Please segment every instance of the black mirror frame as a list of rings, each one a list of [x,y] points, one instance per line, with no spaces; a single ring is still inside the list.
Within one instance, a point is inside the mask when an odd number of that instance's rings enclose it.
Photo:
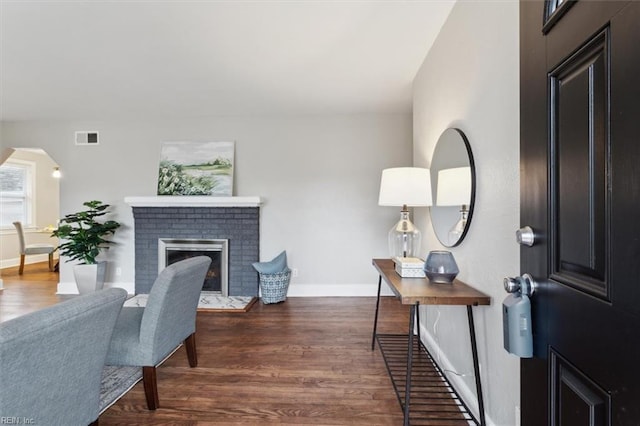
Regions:
[[[432,227],[439,242],[445,247],[450,248],[459,246],[465,238],[468,232],[472,219],[475,206],[476,192],[476,171],[474,159],[469,141],[463,131],[458,128],[451,127],[446,129],[442,132],[434,149],[434,155],[441,137],[449,130],[453,130],[457,132],[464,144],[471,171],[471,194],[466,225],[459,239],[454,244],[450,244],[443,242],[434,225],[432,215]],[[432,159],[432,165],[433,163],[433,157]]]

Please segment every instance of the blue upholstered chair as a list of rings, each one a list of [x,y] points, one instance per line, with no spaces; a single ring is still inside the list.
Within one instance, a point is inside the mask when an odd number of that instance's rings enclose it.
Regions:
[[[143,380],[148,409],[153,410],[159,407],[156,373],[156,367],[170,355],[184,341],[191,368],[197,366],[195,331],[196,312],[201,291],[211,260],[208,256],[197,256],[171,264],[159,274],[150,291],[145,307],[124,307],[117,322],[106,361],[107,365],[138,366],[143,367]]]
[[[109,344],[116,320],[127,295],[125,290],[112,288],[77,297],[50,307],[4,322],[0,324],[0,418],[17,419],[24,425],[27,418],[32,424],[45,425],[86,425],[97,421],[98,416],[102,373]]]

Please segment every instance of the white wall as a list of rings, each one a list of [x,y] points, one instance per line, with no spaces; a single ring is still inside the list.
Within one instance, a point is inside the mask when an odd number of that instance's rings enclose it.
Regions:
[[[492,306],[474,308],[486,412],[492,424],[511,426],[515,424],[515,407],[519,405],[519,361],[503,349],[502,334],[501,303],[506,295],[502,287],[502,277],[519,274],[519,250],[514,235],[519,223],[519,37],[518,2],[457,2],[435,44],[431,49],[414,81],[414,165],[429,167],[433,150],[440,134],[448,127],[458,127],[467,134],[475,159],[477,178],[477,192],[475,209],[469,232],[461,246],[451,249],[461,270],[458,278],[492,296]],[[447,375],[463,386],[462,390],[476,398],[466,313],[462,307],[427,307],[420,319],[427,319],[420,325],[428,332],[427,340],[435,355],[449,368],[465,375],[461,380],[451,374]],[[427,230],[423,250],[427,251],[442,248],[432,230],[428,215],[418,208],[416,219],[418,225]]]
[[[78,210],[84,200],[99,199],[114,206],[114,218],[124,224],[115,235],[116,244],[105,254],[111,265],[106,281],[132,290],[134,278],[133,218],[130,207],[123,202],[126,196],[155,195],[161,141],[207,141],[232,140],[236,142],[234,195],[263,197],[264,201],[261,211],[261,259],[269,259],[286,248],[290,267],[299,269],[299,277],[292,279],[289,295],[374,295],[378,278],[371,264],[371,258],[387,256],[387,231],[397,221],[398,209],[376,205],[382,168],[411,164],[412,142],[411,115],[369,115],[261,117],[213,117],[184,120],[156,120],[120,122],[3,122],[3,143],[8,146],[38,146],[50,153],[60,165],[63,176],[60,182],[61,215]],[[100,144],[96,146],[74,146],[75,130],[96,130],[100,132]],[[61,264],[61,288],[74,281],[70,265]],[[116,267],[121,267],[122,276],[115,276]]]

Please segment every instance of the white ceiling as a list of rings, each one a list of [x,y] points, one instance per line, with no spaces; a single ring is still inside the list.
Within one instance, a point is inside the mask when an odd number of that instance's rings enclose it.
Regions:
[[[0,120],[68,119],[87,120],[156,117],[190,117],[220,115],[391,113],[411,111],[411,86],[413,79],[453,5],[453,0],[400,1],[270,1],[60,1],[0,0]]]

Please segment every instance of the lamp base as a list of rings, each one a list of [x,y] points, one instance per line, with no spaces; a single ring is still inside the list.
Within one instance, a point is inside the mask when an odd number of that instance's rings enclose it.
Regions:
[[[466,229],[467,220],[468,216],[468,210],[466,205],[463,205],[460,211],[461,215],[459,219],[453,227],[449,230],[448,235],[449,243],[451,247],[458,245]]]
[[[388,236],[389,249],[391,257],[419,257],[419,253],[421,248],[421,231],[410,221],[408,209],[407,211],[405,206],[401,212],[401,219],[390,229]]]

